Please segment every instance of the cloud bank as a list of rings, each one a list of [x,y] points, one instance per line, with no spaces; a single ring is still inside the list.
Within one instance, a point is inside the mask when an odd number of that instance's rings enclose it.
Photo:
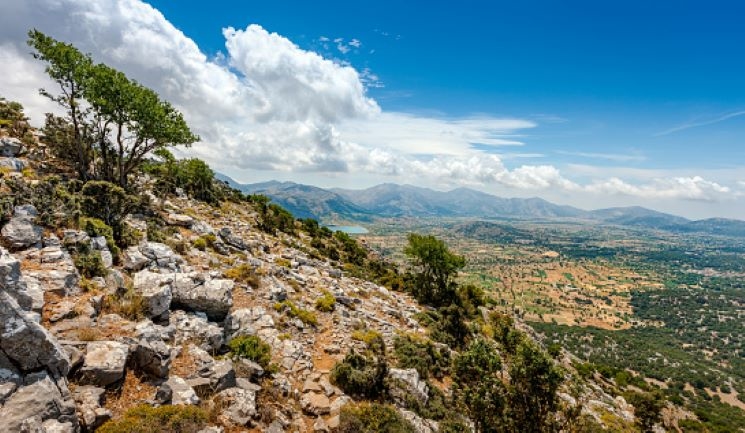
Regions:
[[[43,73],[43,66],[31,58],[25,44],[26,32],[35,27],[60,40],[67,41],[152,88],[181,110],[194,131],[203,139],[187,152],[204,159],[217,169],[234,175],[248,169],[290,173],[367,174],[390,180],[455,185],[497,185],[519,191],[559,190],[571,193],[618,195],[657,199],[717,200],[733,195],[735,190],[698,176],[653,179],[640,184],[614,177],[593,179],[582,184],[567,177],[552,164],[507,167],[499,155],[502,149],[525,145],[525,135],[540,125],[532,120],[483,116],[453,119],[384,111],[366,90],[379,84],[379,78],[368,69],[359,71],[351,66],[302,49],[285,37],[253,24],[243,29],[224,28],[225,53],[209,59],[191,39],[171,24],[159,11],[139,0],[29,0],[5,5],[0,22],[0,64],[4,64],[4,76],[0,83],[0,95],[23,102],[37,124],[53,106],[36,92],[39,87],[55,90]],[[348,50],[363,45],[359,40],[324,39]],[[621,162],[632,157],[612,155]]]

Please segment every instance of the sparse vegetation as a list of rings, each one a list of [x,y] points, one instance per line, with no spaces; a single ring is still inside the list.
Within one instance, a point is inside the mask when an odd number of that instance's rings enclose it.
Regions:
[[[98,433],[196,433],[206,426],[208,417],[206,412],[201,408],[188,405],[152,407],[148,405],[140,405],[128,410],[121,419],[111,420],[98,429]]]
[[[374,403],[361,402],[344,406],[340,413],[340,423],[337,431],[340,433],[412,433],[416,432],[412,425],[402,417],[394,407],[389,405]]]
[[[318,322],[317,316],[311,311],[297,307],[293,302],[287,300],[275,304],[274,307],[275,310],[281,312],[285,312],[288,316],[294,318],[298,318],[302,322],[307,325],[316,326]]]
[[[266,369],[270,366],[271,358],[271,346],[263,341],[257,336],[251,335],[246,336],[239,336],[232,339],[228,342],[228,347],[230,350],[233,357],[250,359]]]
[[[321,296],[316,300],[315,307],[318,310],[322,312],[332,312],[335,308],[336,299],[329,291],[324,291]]]

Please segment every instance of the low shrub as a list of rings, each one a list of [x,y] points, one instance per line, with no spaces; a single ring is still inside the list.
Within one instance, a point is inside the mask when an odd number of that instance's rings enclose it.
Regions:
[[[207,422],[207,413],[202,409],[194,406],[184,405],[169,405],[158,407],[152,407],[148,405],[140,405],[128,410],[120,419],[108,421],[96,431],[102,433],[195,433],[206,427]]]
[[[330,374],[330,382],[340,388],[347,394],[360,398],[374,399],[383,395],[386,389],[385,382],[388,372],[388,367],[385,355],[385,347],[382,337],[378,335],[367,344],[367,349],[365,353],[359,353],[352,351],[346,355],[344,359],[336,364]]]
[[[228,343],[228,347],[230,350],[233,357],[249,359],[257,363],[266,369],[270,366],[271,358],[271,346],[263,341],[257,336],[249,335],[251,336],[241,336],[231,339]]]
[[[254,288],[259,288],[261,280],[254,267],[248,264],[244,263],[224,272],[224,277],[231,279],[237,282],[247,284]]]
[[[340,414],[338,430],[339,433],[413,433],[417,431],[414,428],[393,406],[385,404],[361,402],[356,404],[349,404],[342,407]]]
[[[448,348],[439,348],[430,340],[421,337],[408,335],[394,337],[394,351],[397,361],[397,365],[401,368],[412,368],[416,369],[422,378],[426,379],[431,375],[437,378],[441,378],[447,373],[450,363],[450,356]]]
[[[90,237],[98,237],[103,236],[106,240],[107,247],[111,253],[115,262],[118,262],[120,253],[121,252],[115,241],[113,228],[108,225],[103,221],[96,218],[82,217],[79,221],[79,225],[80,229],[86,232]]]
[[[100,252],[96,251],[86,250],[88,251],[76,253],[73,260],[76,267],[81,275],[86,278],[103,277],[107,275],[108,271],[103,262]]]
[[[296,306],[293,302],[287,300],[275,304],[274,309],[279,312],[284,310],[291,318],[297,318],[307,325],[317,326],[318,322],[317,316],[311,311],[300,308]]]
[[[324,312],[332,312],[335,308],[336,299],[329,291],[324,291],[321,297],[316,300],[315,306],[317,310]]]

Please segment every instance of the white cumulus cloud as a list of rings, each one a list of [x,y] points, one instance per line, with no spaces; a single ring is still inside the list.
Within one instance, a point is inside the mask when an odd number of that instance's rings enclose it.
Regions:
[[[632,182],[617,177],[597,176],[583,185],[571,179],[551,164],[506,167],[500,154],[502,148],[525,145],[525,134],[538,125],[532,120],[478,116],[459,119],[385,111],[368,94],[367,89],[382,86],[381,79],[367,69],[360,70],[299,47],[287,38],[257,25],[224,29],[225,54],[213,59],[207,57],[194,41],[171,24],[159,11],[139,0],[24,0],[4,5],[0,21],[0,62],[3,66],[0,95],[23,102],[37,124],[53,106],[36,92],[40,86],[55,91],[43,71],[43,65],[32,59],[25,44],[26,32],[34,27],[60,40],[70,42],[100,61],[111,65],[155,90],[181,110],[202,141],[186,152],[207,160],[213,167],[239,177],[242,170],[262,170],[291,173],[363,174],[421,183],[498,185],[517,190],[557,190],[575,193],[697,200],[715,200],[734,193],[731,188],[699,176],[671,176]],[[341,51],[362,47],[360,40],[322,37],[318,41],[332,43]]]

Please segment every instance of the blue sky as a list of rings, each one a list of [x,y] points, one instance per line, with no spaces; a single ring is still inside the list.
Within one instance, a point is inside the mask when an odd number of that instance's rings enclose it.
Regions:
[[[301,47],[350,63],[359,70],[369,67],[385,87],[368,89],[383,109],[451,116],[482,114],[538,119],[542,126],[529,135],[530,153],[550,153],[555,161],[576,162],[592,159],[595,164],[612,165],[618,159],[590,158],[590,154],[636,156],[625,161],[636,167],[672,168],[681,167],[714,168],[739,166],[745,159],[745,56],[741,55],[745,42],[745,4],[736,1],[716,2],[684,1],[569,2],[549,1],[502,2],[484,1],[433,1],[423,8],[420,2],[380,1],[356,5],[347,1],[213,2],[206,12],[202,2],[149,1],[212,56],[225,50],[221,29],[228,25],[241,28],[253,22],[289,38]],[[667,133],[675,128],[713,121],[742,110],[742,116]],[[346,54],[338,50],[335,38],[343,38]],[[347,45],[354,38],[362,43],[359,48]],[[585,153],[584,157],[561,152]],[[319,41],[322,36],[332,40],[326,43]]]
[[[18,67],[0,86],[0,94],[23,97],[31,110],[44,111],[41,101],[27,97],[23,89],[40,87],[28,70],[39,70],[25,57],[24,32],[33,26],[78,46],[163,94],[180,108],[204,141],[182,154],[203,157],[216,168],[244,182],[283,179],[324,186],[365,187],[385,181],[447,189],[463,185],[504,196],[536,196],[585,208],[640,205],[697,218],[713,216],[745,218],[745,31],[745,6],[737,2],[648,1],[604,2],[593,1],[457,2],[369,2],[245,1],[31,0],[10,6],[11,12],[0,18],[0,60]]]

